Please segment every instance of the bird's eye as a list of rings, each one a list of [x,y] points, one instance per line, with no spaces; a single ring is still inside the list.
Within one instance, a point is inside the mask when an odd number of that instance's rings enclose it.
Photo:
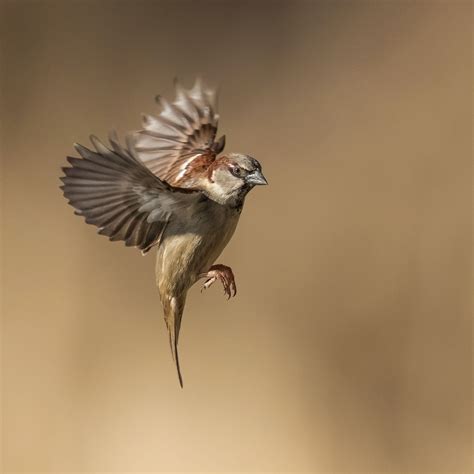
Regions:
[[[237,177],[241,177],[243,173],[243,169],[238,166],[233,166],[229,168],[231,169],[230,170],[233,175]]]

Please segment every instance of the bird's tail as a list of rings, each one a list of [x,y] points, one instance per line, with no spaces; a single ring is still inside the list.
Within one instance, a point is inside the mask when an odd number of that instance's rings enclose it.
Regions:
[[[172,357],[176,365],[179,382],[181,387],[183,387],[183,381],[179,363],[178,346],[178,342],[182,316],[184,308],[185,297],[170,297],[168,298],[163,298],[164,315],[169,335],[169,340]]]

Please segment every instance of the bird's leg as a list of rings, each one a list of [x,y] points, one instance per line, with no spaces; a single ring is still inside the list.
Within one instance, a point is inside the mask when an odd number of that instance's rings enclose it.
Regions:
[[[209,288],[218,278],[222,282],[224,289],[224,293],[227,295],[228,299],[232,296],[235,296],[237,292],[236,287],[234,276],[231,268],[224,265],[218,264],[210,267],[208,271],[199,275],[199,278],[207,278],[201,290],[201,292],[205,289]]]

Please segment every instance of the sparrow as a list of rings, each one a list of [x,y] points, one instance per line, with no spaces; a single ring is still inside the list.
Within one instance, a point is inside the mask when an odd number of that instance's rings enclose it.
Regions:
[[[178,354],[178,339],[188,290],[200,279],[205,279],[201,290],[209,288],[217,279],[222,283],[226,297],[235,296],[237,289],[231,267],[214,263],[234,234],[247,195],[256,185],[267,185],[260,163],[254,158],[244,153],[222,153],[225,146],[225,135],[216,140],[219,116],[217,112],[217,90],[204,85],[199,78],[191,89],[186,89],[175,80],[175,99],[171,102],[160,96],[155,97],[161,111],[156,115],[143,114],[142,129],[126,134],[126,145],[121,144],[114,131],[109,134],[109,144],[105,145],[95,135],[90,137],[93,149],[77,144],[73,146],[81,157],[67,157],[70,166],[63,167],[62,186],[63,194],[77,214],[85,218],[85,222],[98,227],[98,233],[106,236],[112,241],[124,241],[125,245],[139,249],[143,255],[156,247],[156,282],[162,305],[171,350],[181,388],[183,383]]]

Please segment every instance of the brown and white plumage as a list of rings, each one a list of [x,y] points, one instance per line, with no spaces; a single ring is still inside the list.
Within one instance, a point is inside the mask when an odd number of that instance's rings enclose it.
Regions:
[[[115,135],[110,136],[110,145],[106,146],[95,137],[90,137],[95,151],[79,145],[74,146],[82,158],[67,157],[71,166],[63,168],[65,176],[62,177],[64,194],[79,215],[84,215],[86,222],[99,227],[99,233],[108,236],[110,240],[123,240],[127,246],[135,246],[145,254],[152,246],[157,246],[156,281],[162,302],[173,357],[176,363],[181,387],[182,383],[177,347],[181,321],[188,289],[200,278],[207,278],[205,289],[220,278],[229,297],[235,287],[232,271],[227,267],[213,264],[234,234],[247,192],[257,184],[267,184],[258,161],[247,155],[233,153],[218,157],[224,146],[224,137],[215,142],[218,118],[215,108],[216,99],[214,91],[205,88],[198,80],[192,90],[185,90],[177,83],[177,98],[171,103],[159,98],[163,111],[156,117],[146,116],[143,129],[129,134],[127,148],[120,145]]]
[[[161,96],[156,96],[156,101],[161,107],[161,111],[158,116],[143,113],[143,129],[131,134],[134,149],[142,162],[159,177],[171,184],[189,187],[192,181],[193,173],[196,169],[206,170],[225,146],[225,135],[215,142],[219,117],[216,109],[217,103],[217,95],[215,90],[204,87],[199,78],[192,89],[186,90],[175,80],[176,98],[172,103]]]

